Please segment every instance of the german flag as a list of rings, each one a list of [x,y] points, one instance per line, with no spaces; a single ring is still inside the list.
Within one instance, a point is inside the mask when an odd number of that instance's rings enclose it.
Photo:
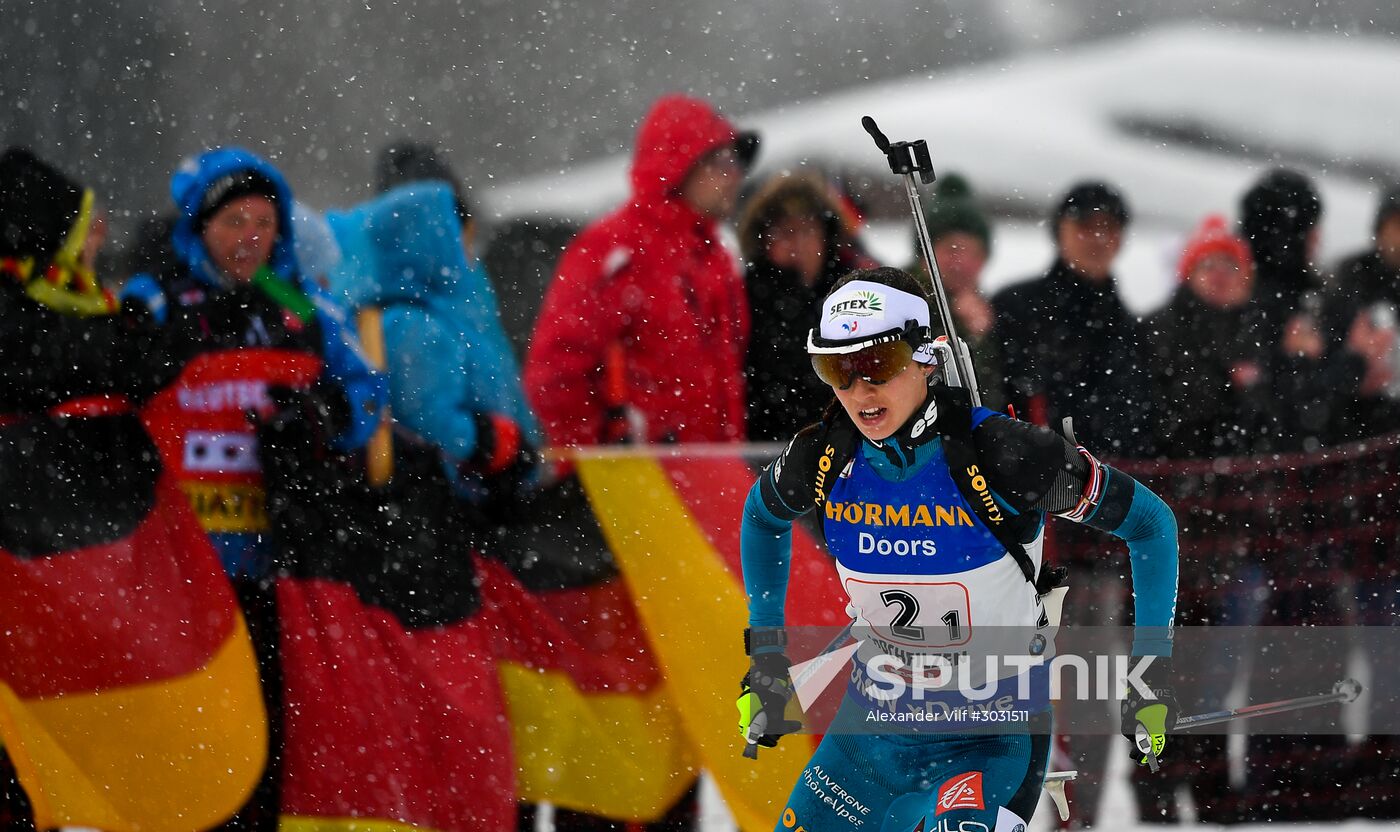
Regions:
[[[483,563],[487,620],[499,635],[500,657],[499,672],[512,727],[518,778],[517,790],[522,800],[541,802],[621,820],[645,822],[659,819],[690,787],[698,768],[671,694],[648,647],[638,616],[620,580],[531,594],[505,570],[493,563]]]
[[[348,479],[344,471],[297,456],[308,444],[301,436],[260,433],[269,495],[269,517],[290,574],[276,582],[284,741],[281,781],[282,826],[290,830],[414,829],[459,830],[514,828],[517,796],[636,822],[657,819],[694,782],[694,766],[682,731],[618,583],[531,593],[500,562],[475,556],[467,542],[474,534],[447,485],[436,453],[398,437],[393,478],[381,489]]]
[[[362,828],[460,830],[513,828],[517,796],[627,820],[655,820],[686,790],[694,776],[685,743],[654,669],[590,650],[568,634],[555,615],[498,564],[473,558],[483,586],[482,607],[468,619],[443,627],[408,628],[388,610],[367,605],[344,583],[322,580],[283,580],[278,583],[286,738],[282,792],[283,828],[293,830],[346,830]]]
[[[249,794],[264,766],[267,727],[252,648],[234,597],[215,554],[177,484],[159,466],[155,447],[134,415],[120,414],[85,418],[27,417],[0,427],[0,460],[8,485],[0,530],[0,736],[31,802],[38,827],[81,826],[110,830],[185,830],[211,826],[230,816]]]
[[[757,474],[738,445],[621,450],[595,449],[576,456],[579,475],[621,570],[684,727],[699,756],[702,767],[711,773],[735,818],[744,830],[771,830],[812,749],[810,744],[795,740],[763,752],[757,762],[742,758],[734,705],[738,681],[748,668],[741,641],[748,615],[738,554],[743,502]],[[800,526],[794,528],[787,622],[796,626],[843,626],[845,599],[833,564],[820,544]]]
[[[389,610],[365,604],[348,583],[322,579],[280,579],[276,593],[281,634],[280,653],[283,680],[284,742],[281,791],[282,829],[327,830],[422,828],[443,830],[509,828],[514,820],[514,772],[501,692],[494,673],[489,632],[472,619],[441,628],[410,629]]]

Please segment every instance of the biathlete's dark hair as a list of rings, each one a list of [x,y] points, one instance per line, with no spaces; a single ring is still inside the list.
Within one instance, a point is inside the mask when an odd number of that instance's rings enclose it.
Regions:
[[[928,302],[930,298],[929,287],[911,274],[901,269],[890,267],[879,267],[871,269],[860,269],[853,271],[838,279],[824,298],[823,302],[849,283],[856,281],[862,281],[880,284],[917,296]]]

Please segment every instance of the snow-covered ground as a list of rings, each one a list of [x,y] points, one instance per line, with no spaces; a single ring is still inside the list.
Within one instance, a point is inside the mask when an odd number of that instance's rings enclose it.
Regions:
[[[764,136],[756,177],[806,161],[834,169],[890,177],[883,158],[860,127],[860,116],[872,115],[891,139],[927,138],[938,170],[959,170],[967,174],[987,204],[1010,215],[1042,217],[1071,182],[1088,177],[1108,179],[1122,188],[1137,218],[1119,270],[1129,304],[1140,311],[1156,306],[1169,292],[1175,244],[1209,212],[1232,215],[1249,184],[1276,160],[1315,175],[1323,195],[1322,252],[1329,261],[1368,243],[1378,187],[1400,177],[1400,83],[1400,46],[1385,40],[1175,26],[1071,51],[1030,54],[1004,64],[986,64],[949,75],[874,83],[764,112],[730,114]],[[501,218],[538,214],[582,219],[597,215],[625,198],[627,157],[622,155],[502,186],[485,194],[486,215]],[[998,246],[988,274],[989,289],[1044,268],[1050,248],[1044,229],[1027,223],[998,226]],[[876,249],[908,252],[906,230],[886,234],[875,228]],[[1181,136],[1211,135],[1226,145],[1212,150]],[[1147,134],[1134,125],[1149,125],[1158,132]]]

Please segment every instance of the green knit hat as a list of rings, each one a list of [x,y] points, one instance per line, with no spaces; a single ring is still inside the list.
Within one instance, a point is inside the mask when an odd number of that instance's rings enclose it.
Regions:
[[[980,239],[990,254],[991,250],[991,230],[987,218],[977,203],[970,184],[964,177],[955,172],[939,176],[933,195],[924,202],[924,214],[931,241],[936,242],[941,236],[955,232],[968,233]]]

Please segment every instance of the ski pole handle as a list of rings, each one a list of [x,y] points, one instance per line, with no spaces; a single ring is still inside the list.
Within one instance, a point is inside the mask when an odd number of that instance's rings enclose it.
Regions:
[[[890,143],[887,137],[881,132],[873,118],[869,116],[863,116],[861,122],[863,127],[868,132],[875,142],[879,150],[884,153],[888,153],[890,149]]]
[[[890,142],[870,116],[863,116],[862,125],[871,136],[879,150],[886,156],[892,172],[899,175],[909,176],[909,186],[914,184],[913,175],[918,174],[921,182],[926,185],[935,182],[935,177],[930,152],[925,140]]]
[[[870,116],[863,116],[862,124],[886,158],[892,172],[903,177],[919,247],[929,274],[932,290],[932,296],[940,322],[947,337],[956,378],[949,379],[952,386],[960,386],[967,390],[974,406],[980,406],[981,401],[971,357],[964,342],[958,337],[950,306],[933,250],[932,242],[920,201],[915,173],[925,186],[936,180],[927,143],[923,140],[891,143]]]
[[[748,731],[745,737],[746,743],[743,753],[744,758],[757,760],[758,754],[759,740],[764,736],[768,721],[767,714],[761,711],[753,719],[749,726]]]

